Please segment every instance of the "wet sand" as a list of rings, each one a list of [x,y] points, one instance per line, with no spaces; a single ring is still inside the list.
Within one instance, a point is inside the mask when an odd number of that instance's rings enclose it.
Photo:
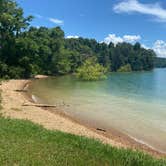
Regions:
[[[18,119],[22,119],[29,120],[35,123],[39,124],[48,129],[53,130],[58,130],[69,133],[82,136],[87,136],[85,137],[96,139],[106,144],[110,144],[113,146],[120,148],[131,148],[134,150],[141,150],[150,154],[157,157],[162,157],[162,156],[166,157],[166,155],[144,144],[142,144],[127,136],[112,129],[108,130],[110,131],[105,131],[101,128],[92,122],[87,124],[79,121],[71,117],[60,110],[56,108],[44,108],[33,106],[23,106],[25,103],[30,105],[35,102],[31,99],[31,95],[26,94],[26,90],[31,82],[31,80],[10,80],[8,81],[3,81],[0,86],[2,98],[2,108],[3,106],[2,112],[3,116]]]

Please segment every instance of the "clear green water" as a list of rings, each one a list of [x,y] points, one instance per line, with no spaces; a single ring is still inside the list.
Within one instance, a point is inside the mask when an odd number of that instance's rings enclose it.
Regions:
[[[94,82],[85,82],[77,80],[74,76],[67,76],[37,80],[34,81],[30,88],[30,92],[32,93],[35,100],[51,104],[59,104],[59,107],[64,111],[77,119],[86,121],[107,129],[113,128],[128,135],[161,151],[166,153],[166,69],[155,69],[154,71],[148,72],[120,73],[116,73],[110,74],[107,80]],[[63,102],[70,106],[60,106]]]

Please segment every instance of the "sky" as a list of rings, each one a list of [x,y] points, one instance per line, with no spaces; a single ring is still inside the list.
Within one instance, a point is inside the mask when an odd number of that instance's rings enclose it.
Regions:
[[[119,42],[127,42],[131,43],[140,42],[143,47],[153,49],[159,57],[166,57],[166,1],[156,0],[91,0],[15,0],[24,10],[25,16],[32,15],[35,17],[31,24],[32,25],[37,27],[44,26],[49,27],[53,27],[60,26],[64,30],[66,38],[75,38],[79,37],[92,38],[98,41],[107,43],[112,42],[116,45]]]

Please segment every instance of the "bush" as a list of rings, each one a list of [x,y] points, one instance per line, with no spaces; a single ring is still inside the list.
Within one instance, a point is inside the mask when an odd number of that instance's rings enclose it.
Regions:
[[[92,57],[90,58],[89,58],[84,62],[82,66],[77,69],[77,71],[76,75],[79,79],[88,81],[99,80],[104,79],[106,78],[106,74],[105,76],[107,69],[98,63],[97,64],[97,59],[93,57]]]
[[[0,63],[0,76],[1,78],[8,74],[8,66],[5,64],[1,62]]]
[[[125,64],[127,65],[121,66],[118,70],[118,72],[131,72],[132,70],[131,65],[129,64]]]
[[[24,69],[20,67],[16,67],[12,66],[10,68],[9,66],[8,76],[9,74],[10,78],[13,78],[18,79],[23,77]]]

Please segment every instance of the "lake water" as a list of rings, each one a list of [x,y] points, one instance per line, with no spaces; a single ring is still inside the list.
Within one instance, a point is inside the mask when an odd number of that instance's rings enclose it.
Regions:
[[[156,69],[149,72],[118,73],[113,73],[109,75],[107,80],[92,82],[86,82],[77,80],[74,76],[64,76],[39,80],[35,80],[30,87],[30,91],[33,95],[33,98],[49,104],[58,104],[60,108],[63,102],[70,106],[63,106],[61,109],[77,119],[93,122],[99,125],[99,127],[103,127],[109,129],[109,127],[117,130],[151,146],[161,151],[166,153],[166,69]]]

